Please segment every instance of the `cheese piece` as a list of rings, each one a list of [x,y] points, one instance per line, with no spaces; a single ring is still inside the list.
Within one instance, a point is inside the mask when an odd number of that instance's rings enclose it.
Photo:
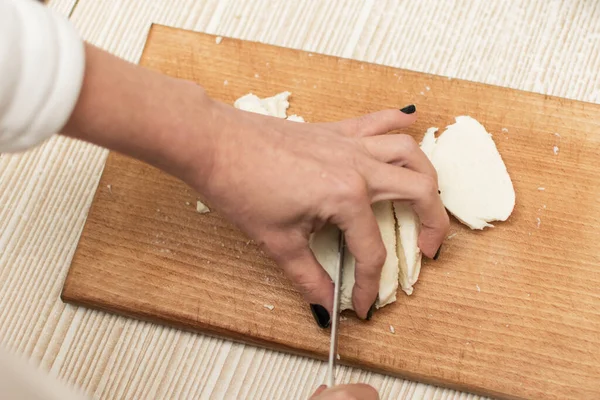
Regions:
[[[381,202],[373,205],[372,207],[379,226],[387,254],[382,270],[380,281],[379,299],[375,307],[379,308],[396,301],[396,295],[398,284],[399,265],[396,247],[396,236],[395,221],[391,202]],[[311,236],[310,246],[317,259],[331,277],[333,277],[338,264],[338,245],[339,231],[335,226],[327,225],[322,229]],[[352,298],[352,292],[355,281],[355,260],[350,251],[345,251],[344,268],[342,277],[340,310],[353,309]]]
[[[196,206],[196,210],[197,212],[202,214],[210,212],[210,211],[209,207],[205,205],[205,204],[198,200]]]
[[[406,202],[393,202],[394,210],[398,226],[397,231],[397,253],[399,261],[399,280],[401,288],[407,295],[411,295],[413,291],[413,285],[417,282],[421,267],[422,253],[418,246],[418,238],[420,230],[420,221],[418,217],[411,207]]]
[[[430,127],[426,132],[420,145],[421,149],[430,160],[436,143],[435,133],[438,131],[438,127]]]
[[[413,285],[417,282],[420,273],[422,258],[422,253],[418,245],[418,239],[420,231],[420,221],[418,217],[411,207],[404,202],[394,202],[394,211],[397,223],[397,251],[399,262],[399,282],[402,289],[407,295],[413,294]],[[430,158],[436,143],[435,132],[439,129],[434,127],[428,129],[421,143],[421,150]]]
[[[290,92],[285,91],[268,98],[260,100],[264,108],[268,111],[269,115],[280,118],[286,118],[286,112],[289,107],[288,99],[291,94]]]
[[[423,140],[429,157],[438,174],[438,182],[444,206],[459,220],[472,229],[481,229],[494,226],[488,222],[507,220],[515,206],[515,192],[508,172],[491,136],[479,122],[469,116],[458,116],[455,124],[448,126],[445,132],[436,140],[434,136],[435,129],[428,130]]]
[[[294,115],[289,116],[286,118],[288,121],[301,122],[305,122],[305,119],[304,121],[303,117],[293,114]]]
[[[251,93],[241,97],[234,102],[234,107],[242,110],[256,113],[281,118],[286,118],[286,112],[289,107],[288,97],[292,94],[288,91],[284,91],[271,97],[261,99],[257,96]]]

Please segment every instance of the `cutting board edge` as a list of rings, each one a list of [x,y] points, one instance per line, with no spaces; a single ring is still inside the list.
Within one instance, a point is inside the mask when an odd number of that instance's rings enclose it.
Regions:
[[[216,38],[219,37],[226,39],[269,46],[280,49],[298,51],[298,52],[315,54],[324,57],[344,60],[348,62],[364,64],[389,68],[400,71],[404,73],[423,75],[438,79],[449,79],[474,85],[480,85],[497,90],[502,90],[529,96],[533,95],[544,100],[559,102],[565,100],[578,103],[585,107],[594,107],[600,109],[600,104],[581,100],[536,92],[476,81],[469,80],[445,75],[440,75],[427,72],[407,69],[390,65],[338,56],[314,51],[310,51],[299,48],[280,46],[272,43],[249,40],[221,35],[200,31],[195,31],[171,26],[158,23],[152,23],[149,28],[146,40],[138,64],[145,67],[144,59],[149,46],[151,35],[153,35],[155,30],[176,31],[191,35],[204,35]]]
[[[62,289],[60,297],[63,302],[75,306],[79,306],[109,313],[111,314],[173,328],[196,334],[200,334],[215,338],[230,340],[236,343],[253,345],[265,349],[327,362],[327,354],[321,354],[302,350],[273,341],[258,339],[226,329],[217,329],[212,325],[195,326],[182,321],[163,319],[144,313],[129,312],[125,310],[111,307],[72,293],[66,284]],[[417,374],[407,373],[403,374],[382,369],[370,364],[340,360],[338,364],[373,372],[402,379],[419,382],[443,388],[465,392],[480,396],[489,397],[491,396],[500,400],[527,400],[527,397],[517,397],[485,388],[474,386],[468,383],[463,385],[441,379],[437,379]]]

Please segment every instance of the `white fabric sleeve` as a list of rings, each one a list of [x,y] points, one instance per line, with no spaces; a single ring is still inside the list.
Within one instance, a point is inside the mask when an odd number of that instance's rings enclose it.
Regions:
[[[68,386],[59,381],[54,376],[50,376],[30,362],[5,349],[0,346],[0,399],[6,400],[87,400],[81,389]]]
[[[0,0],[0,152],[14,152],[26,150],[44,141],[62,129],[68,120],[77,102],[83,81],[85,58],[83,41],[68,20],[42,4],[33,0]]]

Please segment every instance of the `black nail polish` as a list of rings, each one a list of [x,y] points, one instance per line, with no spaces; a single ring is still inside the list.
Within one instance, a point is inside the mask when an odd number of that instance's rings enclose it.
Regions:
[[[316,304],[311,304],[310,307],[313,316],[319,327],[324,328],[324,329],[329,327],[331,322],[331,318],[329,313],[323,306]]]
[[[412,114],[416,112],[416,106],[411,104],[399,110],[402,112],[406,114]]]
[[[379,295],[377,295],[377,297],[375,301],[370,308],[367,314],[366,319],[368,321],[370,321],[372,317],[374,312],[376,309],[376,305],[379,299]]]
[[[437,251],[433,258],[434,261],[437,261],[438,257],[439,258],[441,251],[442,246],[440,246]]]

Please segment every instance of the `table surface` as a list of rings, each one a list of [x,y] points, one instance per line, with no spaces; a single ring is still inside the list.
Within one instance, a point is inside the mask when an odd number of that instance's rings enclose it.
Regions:
[[[29,357],[62,380],[82,387],[91,397],[104,399],[163,398],[307,398],[326,376],[324,362],[275,352],[63,304],[58,297],[108,152],[103,149],[57,136],[44,145],[23,155],[0,155],[0,343]],[[86,40],[128,60],[138,62],[151,22],[328,54],[592,102],[600,103],[600,5],[595,1],[495,0],[354,1],[216,0],[51,0],[49,6],[70,18]],[[378,388],[383,399],[467,399],[475,396],[344,367],[338,372],[342,382],[367,382]]]

